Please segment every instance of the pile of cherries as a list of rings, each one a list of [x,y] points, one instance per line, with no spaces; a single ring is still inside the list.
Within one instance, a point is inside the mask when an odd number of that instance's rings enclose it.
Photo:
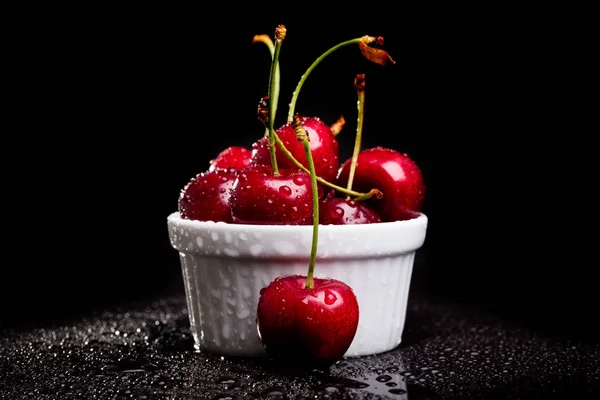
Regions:
[[[185,219],[243,224],[298,225],[311,225],[313,217],[311,182],[310,174],[295,166],[277,146],[278,175],[273,174],[267,135],[254,142],[251,149],[239,146],[232,146],[225,149],[209,162],[208,169],[192,178],[180,192],[178,207],[181,217]],[[425,191],[425,187],[420,167],[406,154],[393,149],[378,146],[361,150],[358,155],[352,186],[352,190],[366,193],[376,188],[381,194],[358,202],[326,184],[319,183],[320,204],[319,211],[320,224],[363,224],[406,220],[418,216],[422,208]],[[310,146],[317,175],[323,180],[346,188],[351,164],[351,157],[341,163],[337,136],[333,134],[331,128],[316,116],[302,116],[302,121],[310,139]],[[306,155],[290,122],[276,129],[276,133],[294,158],[308,168]]]

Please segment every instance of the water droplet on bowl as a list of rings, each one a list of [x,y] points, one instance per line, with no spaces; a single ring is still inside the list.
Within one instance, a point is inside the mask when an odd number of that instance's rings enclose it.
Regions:
[[[251,246],[250,245],[249,250],[251,255],[256,256],[260,255],[263,251],[263,246],[260,244],[255,244]]]

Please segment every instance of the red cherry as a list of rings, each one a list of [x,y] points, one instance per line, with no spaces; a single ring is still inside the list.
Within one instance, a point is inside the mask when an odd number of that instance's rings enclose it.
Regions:
[[[218,169],[232,169],[241,170],[250,164],[252,153],[250,149],[240,146],[230,146],[218,154],[215,158],[210,161],[209,172]]]
[[[299,169],[279,169],[279,176],[274,176],[271,166],[252,165],[240,171],[232,187],[229,202],[234,223],[250,224],[291,225],[303,225],[312,224],[313,215],[312,206],[312,188],[310,175]]]
[[[379,146],[363,150],[359,153],[352,188],[357,191],[368,191],[373,188],[379,189],[383,194],[383,198],[375,200],[367,200],[367,204],[377,211],[384,221],[392,221],[412,219],[418,216],[422,208],[425,194],[425,187],[421,170],[416,163],[405,153],[401,153],[395,150]],[[347,183],[352,159],[347,159],[340,168],[337,180],[338,185],[345,187]]]
[[[302,116],[301,119],[310,140],[310,147],[314,163],[316,174],[324,180],[331,182],[335,179],[339,166],[339,145],[337,139],[333,134],[328,126],[317,117],[310,117]],[[276,130],[277,134],[285,146],[297,161],[308,169],[308,164],[305,151],[301,142],[299,141],[291,123],[287,123]],[[267,136],[264,136],[252,145],[252,163],[258,165],[271,165],[269,145]],[[280,149],[279,145],[276,143],[276,157],[279,168],[291,168],[296,169],[297,167]]]
[[[257,326],[259,335],[265,350],[271,358],[300,366],[328,367],[341,359],[351,344],[356,334],[359,318],[359,306],[354,292],[347,284],[335,279],[314,278],[314,288],[305,288],[306,276],[293,275],[277,278],[261,290],[257,310]]]
[[[178,201],[178,208],[181,217],[185,219],[217,222],[221,221],[231,223],[232,221],[229,203],[230,190],[234,183],[238,173],[233,169],[217,169],[212,171],[207,171],[199,174],[192,178],[181,191]]]
[[[358,202],[354,200],[336,197],[325,197],[319,201],[319,223],[323,225],[331,224],[336,225],[359,224],[365,224],[382,222],[381,217],[372,209],[363,202]]]

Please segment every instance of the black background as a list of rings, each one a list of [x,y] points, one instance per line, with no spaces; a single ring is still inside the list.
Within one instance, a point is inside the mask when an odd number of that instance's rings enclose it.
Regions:
[[[568,170],[578,155],[569,154],[569,144],[575,142],[564,64],[560,25],[547,26],[512,13],[479,9],[475,17],[463,10],[392,14],[391,9],[380,8],[371,12],[355,10],[346,17],[299,11],[274,17],[255,9],[237,9],[235,19],[223,10],[197,10],[200,20],[138,19],[65,29],[60,27],[37,39],[32,52],[39,62],[28,66],[28,109],[33,111],[21,123],[40,128],[33,144],[39,165],[20,180],[17,199],[34,220],[18,238],[26,249],[14,252],[6,266],[2,304],[5,324],[44,323],[136,299],[151,298],[181,281],[178,257],[167,241],[166,217],[175,210],[179,191],[192,176],[207,169],[209,160],[230,144],[248,146],[264,133],[256,114],[257,101],[266,94],[271,59],[265,45],[251,43],[254,34],[272,34],[276,26],[283,23],[288,31],[280,55],[281,69],[280,122],[287,116],[287,105],[299,78],[316,57],[337,43],[363,35],[382,36],[395,65],[379,66],[364,60],[356,47],[346,47],[330,55],[307,79],[295,109],[304,115],[317,115],[330,124],[343,114],[348,124],[339,138],[343,160],[351,154],[356,116],[355,74],[366,73],[364,147],[381,145],[409,153],[421,167],[428,187],[424,211],[430,217],[426,242],[418,255],[424,262],[417,278],[430,294],[485,307],[539,327],[579,335],[591,334],[596,299],[593,280],[595,266],[581,255],[586,248],[583,231],[565,227],[585,213],[576,196],[580,188]]]

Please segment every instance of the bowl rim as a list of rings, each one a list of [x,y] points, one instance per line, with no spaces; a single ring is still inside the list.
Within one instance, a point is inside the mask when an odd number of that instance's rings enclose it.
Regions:
[[[207,229],[216,230],[230,230],[234,232],[266,232],[271,233],[297,231],[312,231],[314,225],[276,225],[254,224],[241,224],[222,222],[191,220],[182,218],[179,212],[175,211],[167,216],[167,221],[169,226],[177,226],[195,230],[203,230]],[[352,233],[367,232],[382,229],[406,229],[427,227],[428,223],[428,216],[422,212],[417,217],[407,220],[374,223],[368,224],[335,225],[331,224],[326,225],[320,224],[319,231],[335,233],[339,231],[343,231],[347,233]]]

